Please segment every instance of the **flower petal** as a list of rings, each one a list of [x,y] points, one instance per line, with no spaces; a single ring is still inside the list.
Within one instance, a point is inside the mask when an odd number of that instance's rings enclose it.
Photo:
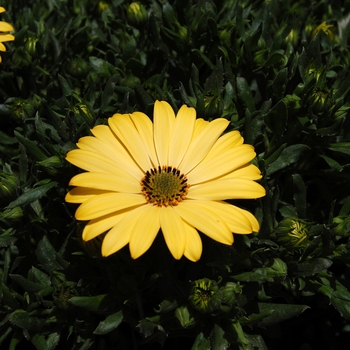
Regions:
[[[139,134],[139,136],[144,144],[147,148],[149,156],[152,162],[153,167],[156,167],[160,165],[157,156],[153,140],[154,139],[153,134],[153,126],[152,122],[146,114],[139,112],[135,112],[129,115],[135,125]]]
[[[175,122],[175,115],[173,110],[167,102],[163,101],[156,101],[154,107],[154,142],[160,166],[168,165],[168,155],[170,138],[172,134],[173,127]]]
[[[145,171],[152,168],[152,164],[150,160],[149,152],[146,145],[142,141],[136,128],[129,115],[125,114],[114,114],[108,121],[109,125],[113,131],[121,141],[125,147],[130,153],[132,157],[139,166]]]
[[[9,34],[0,34],[0,42],[6,42],[15,40],[15,37],[13,35]],[[1,31],[1,27],[0,29]]]
[[[221,243],[231,245],[233,242],[233,237],[232,233],[227,225],[224,220],[210,209],[210,203],[208,206],[206,201],[202,206],[200,203],[201,201],[184,200],[177,206],[173,207],[176,212],[190,225],[196,228],[211,238]]]
[[[143,206],[130,210],[106,235],[104,238],[101,251],[103,256],[108,256],[118,251],[130,242],[131,235],[134,228],[135,224],[139,219],[140,215],[143,213],[146,206]]]
[[[259,231],[259,224],[256,218],[249,212],[243,209],[237,207],[228,203],[220,201],[199,201],[199,206],[205,206],[210,207],[211,210],[223,219],[228,226],[231,232],[239,234],[248,234]]]
[[[226,128],[229,123],[226,119],[219,118],[207,124],[191,142],[187,151],[179,167],[181,170],[181,172],[186,174],[190,171],[196,166],[203,160],[219,137]]]
[[[0,21],[0,31],[6,32],[11,31],[15,30],[14,29],[12,25],[4,21]]]
[[[94,219],[108,214],[114,212],[135,206],[138,206],[146,203],[145,198],[142,194],[138,194],[118,193],[113,192],[99,195],[84,202],[79,206],[75,214],[76,219],[84,221]]]
[[[168,165],[174,167],[178,167],[186,152],[192,139],[196,118],[196,112],[194,108],[190,108],[185,105],[183,105],[178,112],[176,118],[172,134],[170,139]]]
[[[183,256],[186,244],[186,230],[184,222],[177,212],[171,207],[160,207],[160,226],[162,230],[165,241],[171,253],[175,259],[179,259]]]
[[[186,231],[186,244],[184,252],[185,257],[191,261],[195,262],[199,260],[201,256],[202,252],[202,242],[199,234],[197,230],[192,226],[184,222]]]
[[[110,158],[115,162],[117,162],[120,167],[132,174],[139,180],[143,175],[143,173],[138,165],[127,151],[124,146],[111,130],[108,126],[103,125],[99,125],[94,127],[91,131],[99,143],[95,142],[93,144],[90,140],[87,145],[81,145],[80,142],[85,139],[83,138],[79,140],[78,147],[86,149],[94,150],[100,153],[100,148],[105,149],[105,155]]]
[[[132,259],[136,259],[145,253],[149,249],[157,235],[159,231],[160,227],[160,222],[159,218],[160,212],[159,208],[152,205],[147,205],[142,207],[142,212],[136,220],[135,218],[135,225],[133,228],[130,239],[129,247]]]
[[[130,210],[126,211],[114,212],[98,218],[89,221],[84,228],[82,235],[83,240],[88,241],[109,230],[113,227],[117,225],[124,216],[129,213]]]
[[[71,190],[66,194],[65,201],[69,203],[82,203],[88,200],[88,199],[96,197],[96,196],[101,194],[110,193],[110,191],[107,191],[94,189],[82,187],[76,187]]]
[[[258,180],[262,178],[261,172],[260,172],[259,168],[252,164],[247,164],[249,165],[244,166],[229,173],[221,177],[220,178],[220,179],[231,178],[240,178],[250,180]]]
[[[120,192],[137,193],[141,193],[141,189],[140,182],[136,181],[125,173],[124,174],[120,169],[117,174],[107,173],[101,173],[91,172],[81,173],[73,177],[70,181],[69,186],[80,186],[90,188]]]
[[[227,179],[220,179],[192,186],[190,188],[186,197],[190,199],[205,200],[214,200],[237,199],[253,199],[263,197],[266,193],[265,189],[259,184],[253,181],[244,179],[236,178],[232,179],[231,178]]]
[[[192,185],[207,181],[224,175],[234,171],[234,170],[239,168],[251,161],[255,156],[254,148],[250,145],[245,144],[234,148],[224,151],[218,147],[215,151],[211,150],[208,155],[208,156],[204,158],[202,162],[189,173],[187,175],[188,182]]]

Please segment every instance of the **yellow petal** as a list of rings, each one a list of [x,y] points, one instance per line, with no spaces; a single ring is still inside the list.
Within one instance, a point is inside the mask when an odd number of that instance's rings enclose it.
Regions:
[[[170,251],[174,258],[178,260],[183,256],[186,244],[186,229],[184,223],[182,219],[176,211],[171,207],[159,207],[160,213],[160,225],[166,243]]]
[[[134,228],[135,224],[139,219],[140,216],[143,212],[146,206],[143,206],[133,209],[126,213],[126,215],[108,232],[104,238],[102,245],[102,256],[108,256],[118,251],[130,242],[131,234]]]
[[[65,201],[69,203],[82,203],[88,200],[89,199],[101,194],[110,193],[110,191],[99,190],[95,189],[81,187],[77,187],[71,190],[66,194]]]
[[[249,165],[244,166],[229,173],[221,177],[220,178],[220,179],[231,178],[240,178],[250,180],[258,180],[262,178],[260,170],[256,166],[252,164],[247,164]]]
[[[80,149],[76,149],[69,152],[66,157],[67,161],[78,167],[87,171],[103,173],[108,173],[117,174],[121,168],[121,165],[116,158],[115,162],[108,156],[88,150]],[[143,176],[143,174],[139,168],[135,168],[131,163],[123,165],[126,165],[122,168],[130,174],[136,181],[140,181]]]
[[[219,118],[207,124],[198,135],[197,137],[192,140],[186,153],[179,167],[181,170],[181,172],[186,174],[196,166],[200,162],[203,160],[219,137],[226,128],[229,123],[226,119]]]
[[[241,167],[251,161],[255,156],[254,148],[250,145],[244,144],[224,151],[218,148],[214,151],[209,152],[208,156],[204,158],[202,162],[189,173],[187,175],[188,182],[192,185],[196,184],[220,177],[231,172]]]
[[[129,115],[125,114],[114,114],[108,121],[109,125],[118,138],[119,138],[125,147],[130,153],[132,157],[139,166],[145,171],[152,168],[152,164],[150,160],[150,156],[147,147],[143,142],[136,128]]]
[[[259,184],[253,181],[244,179],[232,179],[220,179],[203,183],[197,185],[191,186],[187,195],[187,198],[191,199],[204,200],[214,200],[237,199],[253,199],[263,197],[266,193],[265,189]]]
[[[140,182],[133,179],[126,173],[119,170],[117,174],[109,173],[101,173],[91,172],[81,173],[73,177],[70,181],[69,186],[79,186],[96,189],[102,190],[106,190],[118,192],[141,193],[141,189]]]
[[[202,118],[198,118],[197,120],[196,118],[194,130],[192,138],[193,141],[207,126],[208,124],[209,126],[209,121],[206,121]]]
[[[243,209],[237,207],[228,203],[219,201],[199,201],[198,206],[208,208],[223,219],[228,226],[231,232],[239,234],[248,234],[259,231],[259,224],[255,217],[249,212]]]
[[[6,42],[15,40],[15,37],[13,35],[9,34],[0,34],[0,42]],[[0,30],[4,30],[2,29],[1,28],[1,22],[0,24]]]
[[[0,40],[0,51],[1,51],[5,52],[6,50],[5,44],[4,46],[1,42]]]
[[[6,32],[14,30],[13,26],[10,24],[4,21],[0,21],[0,31]]]
[[[200,201],[184,200],[177,206],[173,207],[176,212],[190,225],[196,228],[211,238],[221,243],[231,245],[233,242],[233,236],[231,231],[227,225],[222,218],[215,213],[209,208],[199,205]]]
[[[114,212],[128,208],[141,205],[146,203],[145,196],[137,194],[117,193],[112,192],[96,196],[82,203],[78,208],[75,214],[76,219],[84,221],[94,219],[108,214]]]
[[[0,7],[0,13],[2,13],[6,11],[4,7]]]
[[[198,232],[195,228],[184,222],[186,231],[186,244],[184,252],[185,257],[191,261],[195,262],[199,260],[201,256],[202,252],[202,242],[200,236]]]
[[[193,132],[196,119],[196,112],[194,108],[190,108],[185,105],[183,105],[180,109],[177,115],[170,140],[169,149],[169,153],[168,164],[174,167],[178,167],[186,152],[192,139]]]
[[[124,146],[108,126],[103,125],[99,125],[94,127],[91,131],[97,140],[93,142],[89,141],[89,144],[80,144],[85,138],[80,139],[78,143],[78,147],[86,149],[87,148],[94,150],[100,153],[104,153],[108,157],[112,158],[113,161],[118,163],[119,167],[123,168],[127,171],[133,174],[139,179],[143,177],[143,173],[140,168],[135,162]]]
[[[159,231],[160,227],[160,222],[159,218],[160,212],[159,208],[151,205],[147,205],[142,207],[142,212],[136,220],[131,234],[129,246],[131,257],[134,259],[136,259],[145,253],[149,248],[152,244]]]
[[[154,142],[153,129],[153,125],[151,121],[148,116],[143,113],[139,112],[135,112],[129,115],[135,125],[139,134],[139,136],[144,144],[145,144],[149,154],[153,167],[157,167],[160,165],[158,161],[157,155],[155,149]]]
[[[173,127],[175,122],[175,115],[173,110],[167,102],[163,101],[156,101],[154,107],[154,142],[160,166],[167,165],[172,165],[168,163],[168,155],[170,138],[172,134]]]
[[[90,220],[85,227],[82,234],[82,237],[84,241],[88,241],[107,231],[119,223],[120,221],[129,211],[123,212],[125,211],[121,211],[116,213],[114,212],[104,216],[98,218],[93,220]]]

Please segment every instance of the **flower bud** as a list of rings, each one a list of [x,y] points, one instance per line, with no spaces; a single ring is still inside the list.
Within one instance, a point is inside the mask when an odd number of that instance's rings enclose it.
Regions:
[[[327,25],[326,22],[321,23],[318,27],[316,27],[312,33],[312,38],[316,36],[317,34],[321,32],[325,33],[325,34],[333,43],[334,39],[334,35],[331,29],[330,28],[334,26],[332,25]]]
[[[313,92],[311,96],[309,97],[308,102],[311,108],[314,113],[320,113],[329,111],[332,105],[332,100],[330,96],[327,92],[320,90]]]
[[[148,19],[148,15],[147,11],[143,5],[141,3],[137,2],[133,2],[128,6],[127,11],[127,16],[128,22],[136,27],[141,27],[146,23]]]
[[[88,73],[89,67],[88,63],[79,56],[77,56],[68,63],[67,69],[68,73],[77,78],[82,78],[86,77],[87,73]]]
[[[347,235],[350,231],[350,216],[339,216],[341,217],[337,217],[333,218],[333,223],[335,226],[333,230],[334,230],[335,234],[339,236],[343,236]]]
[[[11,220],[15,220],[19,219],[23,217],[23,212],[21,208],[20,207],[16,207],[11,209],[7,209],[2,213],[0,213],[0,218],[3,219]]]
[[[207,94],[204,98],[204,111],[205,119],[210,119],[216,117],[220,117],[223,111],[223,103],[220,95]]]
[[[240,294],[242,293],[242,286],[238,283],[232,282],[228,282],[225,286],[221,288],[222,296],[222,302],[231,306],[232,305],[236,302],[236,297]]]
[[[285,39],[287,43],[291,43],[294,47],[295,46],[298,44],[299,37],[299,33],[298,30],[294,29],[293,28]]]
[[[99,13],[101,13],[110,8],[110,5],[107,3],[103,1],[99,1],[98,5],[98,9]]]
[[[279,224],[276,230],[276,235],[280,244],[287,248],[297,248],[304,247],[308,242],[310,224],[302,220],[298,219],[288,218],[284,218]]]
[[[221,304],[221,293],[216,282],[209,279],[206,278],[195,281],[193,284],[189,300],[193,307],[198,311],[202,313],[209,313],[219,309]]]
[[[10,104],[10,113],[14,120],[21,121],[25,120],[25,119],[33,117],[35,112],[33,105],[27,101],[19,98],[11,98],[7,100],[6,99],[6,104]]]
[[[19,184],[17,177],[12,174],[3,172],[0,172],[0,202],[5,202],[9,201],[15,197],[16,195]]]
[[[35,55],[36,51],[36,43],[38,42],[38,38],[34,37],[28,37],[25,42],[25,48],[28,53],[32,56]]]
[[[92,125],[94,122],[95,118],[92,110],[91,107],[84,103],[79,103],[75,105],[73,109],[74,113],[80,115],[88,125],[92,126]]]

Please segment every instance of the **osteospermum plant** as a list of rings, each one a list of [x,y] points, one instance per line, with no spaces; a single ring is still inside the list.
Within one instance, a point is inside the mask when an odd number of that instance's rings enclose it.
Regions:
[[[265,189],[255,181],[261,178],[260,170],[250,162],[255,156],[254,147],[243,143],[243,139],[238,131],[231,131],[222,135],[229,123],[227,119],[219,118],[209,122],[197,117],[195,109],[183,105],[176,116],[171,106],[166,101],[156,101],[154,107],[153,123],[145,113],[116,114],[109,118],[108,125],[98,125],[91,130],[93,136],[87,136],[80,139],[77,144],[78,148],[70,151],[66,158],[69,162],[87,171],[73,177],[70,182],[70,186],[76,186],[66,195],[66,201],[72,203],[81,203],[75,214],[77,220],[88,221],[82,233],[83,240],[88,241],[108,231],[102,243],[102,256],[108,256],[118,251],[129,243],[131,256],[135,259],[141,256],[149,249],[160,230],[171,253],[175,259],[180,259],[183,255],[191,261],[199,260],[202,253],[202,243],[199,231],[216,241],[228,245],[234,242],[234,234],[247,234],[259,231],[259,223],[250,212],[224,201],[230,199],[250,199],[265,196]]]
[[[5,42],[12,41],[16,38],[13,35],[8,33],[9,32],[14,30],[13,26],[10,24],[4,21],[0,21],[0,51],[6,52],[6,46],[2,43]],[[4,7],[0,7],[0,13],[2,13],[6,11]],[[0,63],[2,62],[2,58],[0,55]]]

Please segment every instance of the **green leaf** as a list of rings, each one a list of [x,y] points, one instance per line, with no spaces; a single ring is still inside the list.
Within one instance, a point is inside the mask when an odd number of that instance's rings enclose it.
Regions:
[[[24,193],[15,200],[10,203],[7,208],[13,208],[17,206],[25,206],[43,197],[49,190],[57,185],[57,182],[53,181],[46,184],[39,186],[33,188]]]
[[[17,274],[9,274],[10,278],[22,287],[25,291],[34,292],[38,292],[43,289],[47,287],[47,285],[31,281],[27,279],[21,275]]]
[[[251,112],[254,112],[255,108],[255,106],[251,90],[245,78],[243,77],[237,77],[236,80],[238,96],[243,102],[245,107]]]
[[[96,334],[101,335],[106,334],[116,329],[123,320],[123,314],[122,310],[115,313],[113,314],[108,316],[105,320],[101,321],[93,333]]]
[[[277,134],[278,135],[283,135],[287,127],[288,113],[287,107],[284,101],[280,100],[264,117],[264,119],[267,125],[271,130],[272,132]]]
[[[39,243],[38,242],[37,248],[35,252],[37,257],[39,261],[47,272],[51,272],[53,270],[63,270],[68,266],[68,262],[61,258],[51,244],[46,236],[45,235]]]
[[[205,337],[203,333],[201,331],[197,336],[191,350],[208,350],[212,349],[210,347],[211,345],[209,339]]]
[[[210,337],[210,345],[211,345],[210,349],[215,350],[224,350],[228,349],[229,345],[228,341],[224,337],[225,332],[224,331],[218,324],[214,324],[214,326],[211,332]]]
[[[187,306],[182,306],[178,308],[177,308],[175,312],[175,315],[176,317],[179,321],[182,327],[186,328],[189,327],[193,326],[195,324],[195,320],[193,316],[191,314]]]
[[[320,155],[320,157],[324,159],[330,167],[332,169],[336,171],[341,172],[343,169],[343,167],[335,160],[329,157],[324,155]]]
[[[62,75],[58,74],[58,79],[60,84],[62,88],[62,91],[65,96],[71,96],[72,94],[72,90],[69,85],[67,81]]]
[[[20,328],[28,330],[37,331],[41,331],[42,327],[45,325],[46,321],[45,319],[40,319],[36,317],[29,316],[29,315],[25,310],[19,309],[10,314],[10,316],[9,321],[14,325]]]
[[[307,262],[299,264],[298,263],[296,276],[298,276],[302,277],[315,275],[315,274],[320,272],[329,268],[333,263],[331,260],[324,258],[317,258],[311,262]]]
[[[272,311],[271,315],[265,318],[259,322],[259,326],[264,327],[272,325],[291,318],[300,314],[311,307],[304,305],[298,305],[284,304],[262,303],[258,303],[259,310],[261,313],[269,311]]]
[[[47,158],[47,156],[39,147],[36,143],[23,136],[18,132],[15,129],[14,133],[16,137],[19,141],[28,151],[28,152],[32,154],[36,160],[43,160]]]
[[[69,303],[77,307],[79,307],[95,312],[99,311],[100,312],[105,310],[114,302],[113,298],[109,295],[105,294],[101,295],[93,296],[75,296],[69,299]]]
[[[292,164],[298,161],[301,155],[305,152],[310,149],[310,147],[306,145],[302,144],[296,144],[285,148],[275,162],[271,163],[267,169],[267,175],[271,175],[276,172],[283,169]]]
[[[329,148],[329,149],[333,151],[342,153],[348,155],[350,155],[350,142],[338,142],[340,143],[331,144]]]
[[[293,187],[294,193],[293,198],[298,215],[298,217],[302,219],[306,217],[306,187],[302,178],[299,174],[294,174],[292,175],[293,183]]]

